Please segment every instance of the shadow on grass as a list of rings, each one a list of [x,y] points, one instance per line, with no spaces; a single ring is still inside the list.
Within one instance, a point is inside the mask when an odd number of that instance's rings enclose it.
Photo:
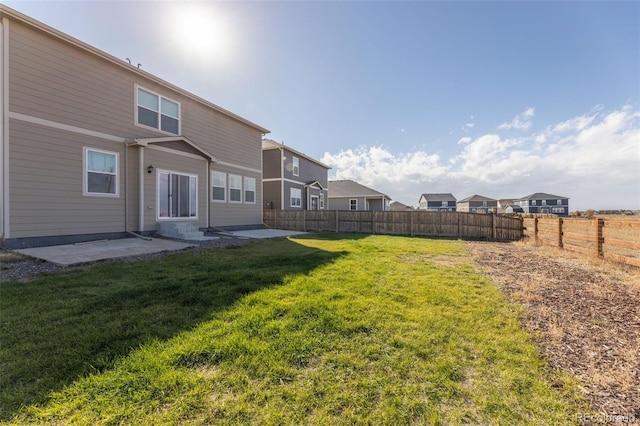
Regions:
[[[54,274],[26,283],[1,283],[0,314],[0,334],[2,342],[0,349],[0,420],[10,419],[21,406],[43,403],[50,392],[59,390],[80,377],[109,368],[118,359],[151,340],[165,340],[210,319],[214,313],[226,309],[246,294],[280,284],[289,276],[306,273],[341,256],[344,252],[329,252],[304,246],[287,239],[273,239],[253,242],[244,246],[167,256],[161,259],[124,264],[113,264],[96,266],[85,270]],[[336,235],[324,234],[317,237],[331,239]]]

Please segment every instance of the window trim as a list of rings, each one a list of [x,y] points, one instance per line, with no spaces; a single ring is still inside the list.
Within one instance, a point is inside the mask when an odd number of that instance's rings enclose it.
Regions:
[[[227,173],[225,172],[213,171],[211,173],[211,202],[220,203],[226,203],[227,201]],[[218,174],[224,176],[223,180],[224,182],[224,187],[216,186],[218,188],[223,188],[223,193],[224,199],[221,200],[213,198],[214,178],[214,174]]]
[[[292,172],[293,176],[299,176],[300,169],[299,158],[295,156],[292,156]]]
[[[83,196],[118,198],[120,197],[119,190],[120,183],[119,176],[119,153],[102,149],[92,148],[84,146],[83,149]],[[110,193],[90,192],[88,188],[88,172],[89,174],[88,166],[89,162],[88,160],[89,152],[97,152],[105,154],[114,155],[115,157],[115,173],[112,174],[115,176],[115,193]],[[97,174],[101,172],[93,172]],[[107,172],[102,174],[108,174]]]
[[[257,193],[256,184],[256,178],[250,177],[246,177],[246,175],[243,179],[243,187],[244,189],[242,198],[245,204],[256,204]],[[254,200],[252,201],[248,201],[246,200],[246,196],[247,192],[253,192],[254,196]],[[247,187],[247,183],[252,181],[253,183],[253,189],[248,191]]]
[[[357,211],[358,209],[358,200],[356,199],[349,199],[349,210],[352,211]],[[353,203],[354,201],[355,203],[355,204]],[[356,208],[353,208],[354,207]]]
[[[182,117],[182,110],[180,102],[155,92],[137,84],[135,84],[135,98],[134,119],[134,123],[136,126],[154,130],[167,135],[173,135],[171,136],[181,135]],[[159,110],[157,111],[158,117],[158,127],[150,126],[139,122],[138,109],[140,106],[138,98],[139,90],[142,90],[158,97],[158,106]],[[173,133],[168,131],[162,130],[162,98],[178,105],[178,133]]]
[[[319,195],[319,208],[320,210],[324,210],[325,208],[325,195],[322,191]]]
[[[299,188],[291,187],[290,190],[290,207],[295,208],[302,208],[302,190]],[[295,199],[299,201],[299,205],[298,203],[297,205],[293,203],[294,198],[293,193],[294,190],[297,191],[298,195]]]
[[[238,204],[242,204],[243,200],[243,179],[242,175],[228,174],[228,203]],[[236,190],[240,189],[240,198],[238,201],[232,200],[231,193],[231,189]],[[232,177],[236,177],[239,178],[240,186],[238,187],[233,187],[233,189],[231,185],[232,179]]]

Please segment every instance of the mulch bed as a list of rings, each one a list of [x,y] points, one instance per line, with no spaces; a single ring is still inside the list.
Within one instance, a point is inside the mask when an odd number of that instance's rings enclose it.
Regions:
[[[484,273],[502,290],[508,299],[524,307],[523,324],[530,332],[550,366],[574,374],[582,384],[580,388],[593,411],[603,416],[630,416],[640,422],[640,269],[584,257],[560,250],[517,243],[468,242],[468,247],[476,262]]]

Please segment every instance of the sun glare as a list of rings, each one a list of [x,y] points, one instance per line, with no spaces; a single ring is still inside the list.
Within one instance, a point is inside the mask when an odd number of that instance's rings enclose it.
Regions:
[[[179,48],[182,52],[206,61],[219,61],[229,54],[230,41],[224,19],[216,14],[214,10],[203,7],[184,7],[176,11],[174,18],[176,36]]]

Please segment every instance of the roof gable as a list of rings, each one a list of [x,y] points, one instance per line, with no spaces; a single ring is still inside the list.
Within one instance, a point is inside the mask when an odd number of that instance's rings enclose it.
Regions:
[[[568,199],[567,197],[559,196],[546,193],[535,193],[522,198],[516,199],[519,200],[536,200],[555,199]]]
[[[390,200],[391,198],[387,195],[351,180],[337,180],[328,182],[329,198],[366,197],[384,197]]]
[[[484,201],[491,202],[498,201],[495,199],[479,195],[474,195],[461,200],[456,201],[459,203],[475,201]]]
[[[332,168],[331,167],[301,152],[294,149],[289,146],[279,143],[271,139],[266,138],[262,140],[262,150],[285,149],[289,151],[293,154],[299,156],[308,160],[328,170]]]
[[[455,197],[450,193],[425,193],[421,195],[420,199],[424,198],[427,201],[432,201],[436,202],[440,201],[457,201]]]

